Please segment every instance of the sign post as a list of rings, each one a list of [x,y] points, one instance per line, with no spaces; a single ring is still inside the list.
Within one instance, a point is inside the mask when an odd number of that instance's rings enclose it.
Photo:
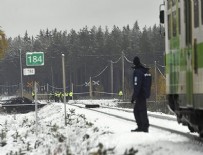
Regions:
[[[67,121],[66,108],[66,94],[65,96],[66,91],[66,87],[65,74],[65,56],[66,55],[62,54],[62,68],[63,82],[63,86],[64,100],[64,111],[65,115],[64,113],[65,117],[65,126],[67,126]]]
[[[26,55],[26,65],[29,66],[43,66],[44,64],[44,53],[42,52],[27,52]],[[36,135],[38,135],[38,116],[37,112],[38,110],[37,103],[38,105],[37,100],[37,84],[35,80],[34,88],[35,92],[35,96],[34,100],[35,104],[35,109],[36,125]],[[35,73],[35,68],[25,68],[24,71],[24,75],[34,75]]]
[[[38,109],[37,104],[37,91],[38,91],[37,87],[37,83],[35,80],[34,85],[35,95],[34,99],[35,107],[35,117],[36,121],[35,119],[36,123],[35,121],[36,125],[36,135],[38,135],[38,114],[37,111],[38,111],[37,107]]]
[[[22,69],[22,62],[21,49],[20,50],[20,69],[21,75],[20,73],[21,77],[21,97],[23,97],[23,82]]]

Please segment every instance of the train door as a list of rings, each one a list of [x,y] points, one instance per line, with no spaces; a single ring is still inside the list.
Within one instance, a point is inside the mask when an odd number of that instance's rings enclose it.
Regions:
[[[188,107],[192,107],[193,105],[193,75],[192,58],[192,24],[192,5],[190,0],[185,0],[184,3],[185,8],[184,12],[185,24],[185,42],[186,62],[186,106]]]

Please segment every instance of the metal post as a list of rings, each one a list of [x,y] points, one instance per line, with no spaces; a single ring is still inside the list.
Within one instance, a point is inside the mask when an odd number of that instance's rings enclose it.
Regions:
[[[38,91],[37,87],[37,83],[35,80],[34,85],[35,95],[34,99],[35,107],[35,117],[36,121],[35,119],[36,125],[36,135],[38,135],[38,115],[37,110],[38,112],[37,101],[37,91]]]
[[[49,89],[49,85],[48,87],[49,84],[47,82],[46,89],[48,95]]]
[[[23,81],[22,68],[22,62],[21,53],[21,49],[19,49],[20,53],[20,72],[21,86],[21,97],[23,97]]]
[[[124,52],[122,50],[122,88],[123,96],[123,101],[125,98],[124,95],[125,97],[124,84]]]
[[[89,87],[90,99],[92,99],[92,80],[90,76],[90,83]]]
[[[155,73],[155,80],[154,78],[155,82],[155,103],[157,103],[157,77],[156,64],[156,60],[155,62],[155,71],[154,69]]]
[[[53,87],[54,85],[53,78],[53,69],[51,65],[51,75],[52,87],[52,92],[54,92],[53,88],[54,89]]]
[[[73,92],[74,90],[73,83],[71,83],[71,89],[73,94],[75,93]],[[72,99],[73,101],[73,96],[72,94]]]
[[[63,53],[62,56],[62,73],[63,77],[62,75],[63,79],[63,86],[64,100],[64,108],[65,122],[65,126],[67,125],[66,121],[67,123],[66,112],[66,95],[65,97],[66,90],[66,86],[65,73],[65,59],[64,61],[65,57],[64,59],[65,55]]]
[[[48,95],[50,95],[49,91],[48,82],[46,86],[47,97],[47,101],[49,101],[50,96]]]
[[[111,88],[112,98],[113,96],[113,61],[112,60],[110,61],[111,65]]]

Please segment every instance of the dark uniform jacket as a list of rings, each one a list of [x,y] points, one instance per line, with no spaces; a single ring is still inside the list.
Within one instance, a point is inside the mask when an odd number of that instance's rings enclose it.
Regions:
[[[135,67],[134,66],[133,81],[134,91],[132,96],[132,100],[135,101],[136,101],[136,105],[134,105],[138,108],[136,109],[146,109],[146,99],[144,89],[143,90],[144,75],[148,70],[148,68],[143,67],[145,66],[140,65]]]

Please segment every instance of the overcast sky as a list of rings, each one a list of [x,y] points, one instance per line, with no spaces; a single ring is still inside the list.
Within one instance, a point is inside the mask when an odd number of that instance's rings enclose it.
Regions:
[[[137,20],[141,30],[145,25],[148,27],[152,26],[155,24],[159,25],[159,6],[164,0],[0,0],[0,24],[1,28],[6,32],[7,37],[15,37],[19,35],[23,36],[27,29],[28,34],[35,36],[38,34],[40,29],[45,30],[48,28],[50,30],[56,28],[63,31],[66,30],[69,32],[72,28],[77,31],[81,29],[86,25],[90,28],[93,26],[102,26],[104,29],[106,25],[111,29],[115,25],[121,28],[129,24],[131,28]]]

